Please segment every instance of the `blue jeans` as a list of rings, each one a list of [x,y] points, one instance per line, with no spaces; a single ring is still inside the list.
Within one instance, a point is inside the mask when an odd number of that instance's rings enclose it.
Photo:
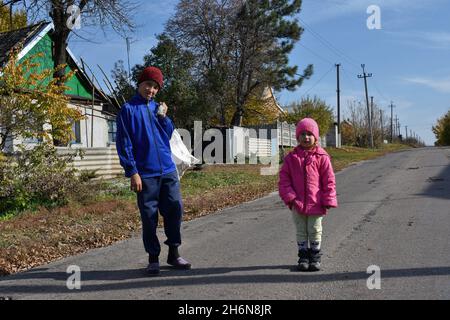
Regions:
[[[159,256],[161,249],[159,240],[156,233],[158,222],[158,211],[162,215],[164,224],[164,229],[167,239],[164,243],[168,245],[178,247],[181,243],[181,236],[180,231],[183,209],[180,190],[180,183],[176,171],[159,177],[145,178],[142,179],[143,189],[137,196],[139,210],[140,210],[143,232],[142,234],[145,250],[149,255],[155,256]]]

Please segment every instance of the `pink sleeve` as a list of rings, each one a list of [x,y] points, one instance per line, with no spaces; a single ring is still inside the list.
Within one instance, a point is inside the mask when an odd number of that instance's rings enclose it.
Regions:
[[[291,177],[287,156],[283,164],[279,174],[279,181],[278,185],[279,189],[279,194],[281,198],[288,207],[294,199],[296,199],[296,194],[293,188],[292,187]]]
[[[332,166],[331,161],[329,156],[324,156],[320,171],[323,196],[322,203],[323,206],[338,207],[336,191],[335,175]]]

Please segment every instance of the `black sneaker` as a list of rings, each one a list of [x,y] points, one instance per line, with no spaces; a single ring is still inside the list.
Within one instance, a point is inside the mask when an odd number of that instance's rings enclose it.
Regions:
[[[154,263],[149,263],[146,269],[146,273],[150,276],[156,276],[160,274],[160,266],[158,262],[152,262]]]
[[[308,271],[309,269],[309,252],[306,250],[299,250],[298,255],[299,257],[297,269],[299,271]]]
[[[321,269],[321,255],[320,250],[314,250],[310,249],[309,254],[310,252],[309,265],[309,271],[320,271]]]

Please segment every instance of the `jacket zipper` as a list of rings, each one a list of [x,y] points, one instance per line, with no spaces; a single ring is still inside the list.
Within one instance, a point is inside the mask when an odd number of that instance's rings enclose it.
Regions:
[[[304,211],[306,214],[307,206],[307,176],[308,178],[306,166],[307,166],[307,157],[305,157],[304,160],[304,204],[303,202],[304,207]]]
[[[161,161],[158,144],[155,135],[154,128],[152,111],[150,109],[150,101],[148,101],[147,104],[147,109],[149,113],[150,117],[150,124],[154,141],[155,142],[156,150],[157,155],[160,167],[161,176],[163,173],[162,165]]]

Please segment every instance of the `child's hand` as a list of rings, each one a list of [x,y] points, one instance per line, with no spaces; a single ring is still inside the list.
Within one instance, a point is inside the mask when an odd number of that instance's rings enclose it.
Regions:
[[[159,116],[164,117],[165,117],[168,109],[168,106],[164,103],[166,102],[161,102],[158,108],[157,113]]]

